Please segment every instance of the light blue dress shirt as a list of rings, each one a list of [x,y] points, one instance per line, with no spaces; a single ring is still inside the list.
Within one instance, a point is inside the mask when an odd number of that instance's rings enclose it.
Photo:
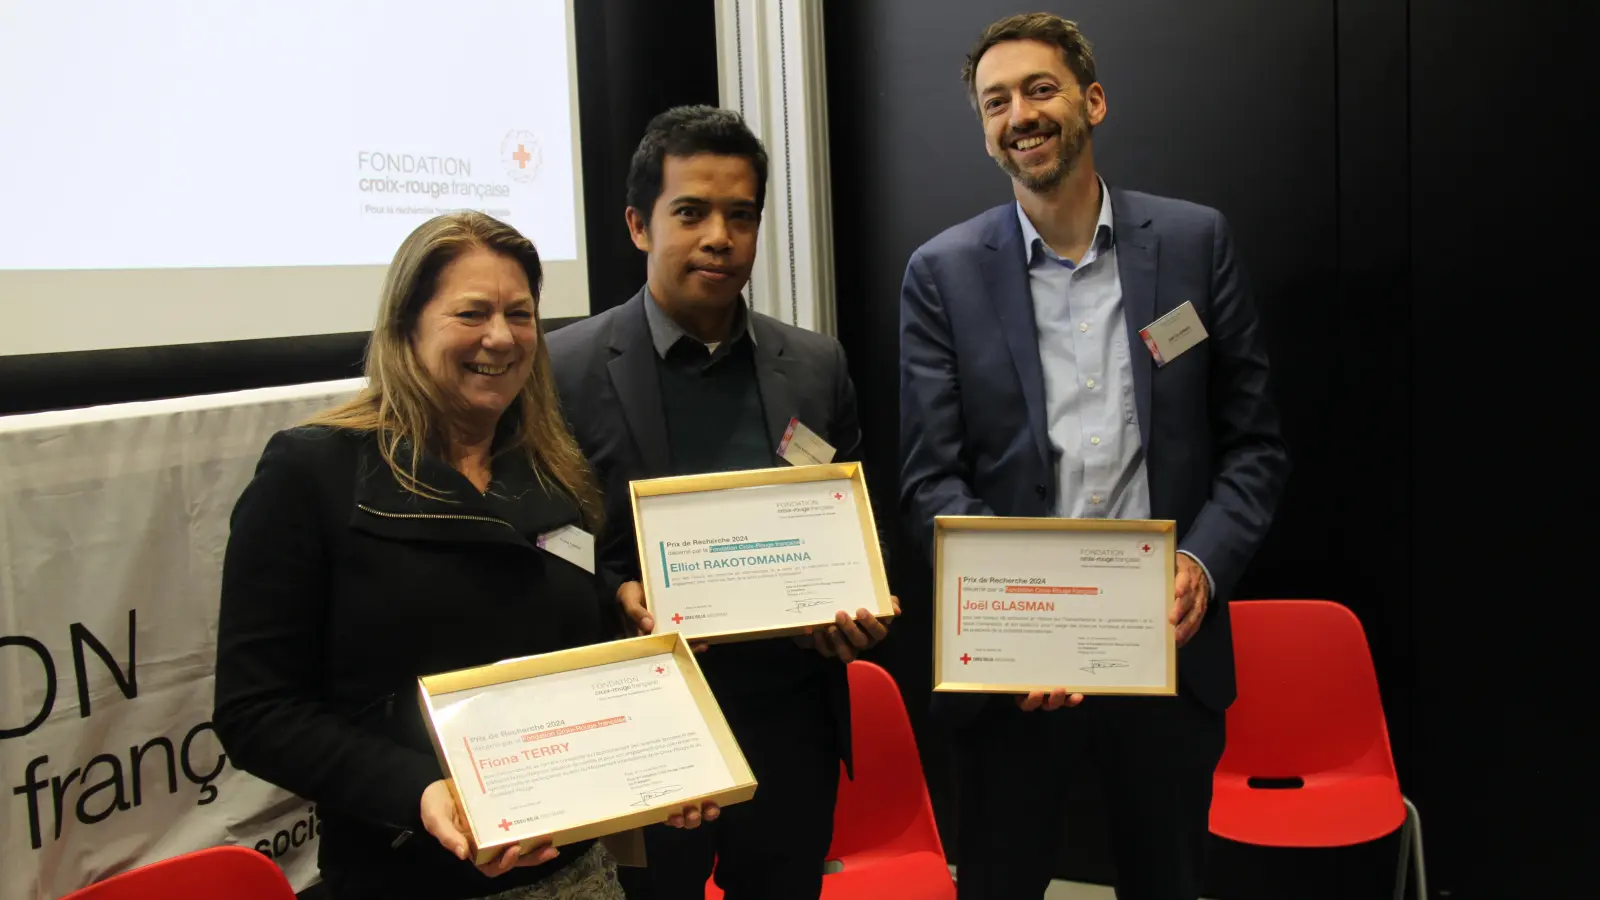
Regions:
[[[1112,207],[1102,182],[1100,212],[1094,237],[1081,261],[1065,260],[1047,245],[1018,203],[1017,211],[1028,258],[1027,263],[1044,380],[1046,421],[1057,474],[1057,516],[1080,518],[1149,518],[1150,512],[1149,488],[1135,405],[1133,374],[1123,313],[1121,284],[1117,266]]]
[[[1048,440],[1055,459],[1057,482],[1056,516],[1079,518],[1150,518],[1151,508],[1146,462],[1137,418],[1133,372],[1122,301],[1122,289],[1117,265],[1113,213],[1106,185],[1101,180],[1100,209],[1094,237],[1081,261],[1065,260],[1045,243],[1021,206],[1016,207],[1024,243],[1043,374]]]

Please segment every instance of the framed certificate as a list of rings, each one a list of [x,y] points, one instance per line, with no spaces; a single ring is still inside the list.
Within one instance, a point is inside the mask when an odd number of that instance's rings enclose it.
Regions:
[[[692,639],[721,642],[790,635],[833,622],[836,612],[866,608],[882,621],[894,616],[870,502],[860,464],[841,463],[720,473],[634,481],[630,486],[646,602],[660,631],[677,631]]]
[[[1168,617],[1174,594],[1175,522],[1164,520],[970,517],[940,516],[935,521],[936,578],[934,684],[935,691],[1016,693],[1063,688],[1078,694],[1176,694],[1176,646]]]
[[[462,811],[476,862],[486,863],[514,843],[527,849],[546,841],[562,845],[665,821],[670,813],[707,801],[728,805],[750,799],[758,786],[686,642],[677,634],[661,634],[587,646],[419,678],[419,699],[437,754]]]

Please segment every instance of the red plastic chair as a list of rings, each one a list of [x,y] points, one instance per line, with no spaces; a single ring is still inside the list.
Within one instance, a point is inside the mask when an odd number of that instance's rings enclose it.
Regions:
[[[866,900],[954,900],[956,892],[936,827],[916,743],[898,686],[884,669],[870,662],[858,661],[848,666],[852,713],[854,780],[841,776],[832,843],[822,893],[824,900],[859,898]],[[707,883],[706,900],[721,900],[723,895],[713,881]]]
[[[1418,810],[1400,793],[1374,668],[1362,626],[1356,616],[1340,604],[1319,600],[1234,601],[1230,606],[1239,696],[1226,715],[1226,748],[1215,774],[1209,831],[1228,840],[1261,846],[1314,848],[1345,846],[1372,841],[1404,828],[1394,897],[1404,898],[1409,860],[1415,856],[1419,898],[1427,896]]]
[[[60,900],[297,900],[293,888],[277,865],[259,852],[240,846],[221,846],[192,852],[139,867],[98,882],[65,896]]]

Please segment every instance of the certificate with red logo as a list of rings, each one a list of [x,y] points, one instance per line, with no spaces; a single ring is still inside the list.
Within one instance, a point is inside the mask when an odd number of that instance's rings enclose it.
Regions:
[[[784,636],[833,622],[839,610],[854,616],[863,608],[882,621],[894,616],[876,529],[861,467],[853,463],[785,467],[633,481],[630,486],[645,595],[657,632],[678,631],[690,639],[717,642]]]
[[[438,756],[463,813],[477,863],[486,862],[516,842],[526,850],[548,840],[558,846],[666,821],[668,815],[710,800],[724,806],[750,799],[757,786],[686,642],[674,633],[587,646],[419,679],[420,702]]]
[[[1174,599],[1175,523],[1165,520],[1026,518],[941,516],[936,519],[935,691],[1019,693],[1064,688],[1075,694],[1176,694],[1176,651],[1173,628],[1167,618]]]

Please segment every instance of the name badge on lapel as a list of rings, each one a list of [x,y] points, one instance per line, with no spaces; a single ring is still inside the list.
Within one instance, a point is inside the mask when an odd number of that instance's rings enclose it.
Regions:
[[[1139,332],[1158,367],[1166,365],[1209,336],[1191,302],[1187,302],[1163,315]]]
[[[778,455],[794,466],[826,464],[831,462],[837,450],[800,422],[797,417],[792,417],[777,450]]]
[[[553,530],[539,536],[536,540],[536,546],[582,569],[591,574],[595,574],[594,535],[576,526],[568,525]]]

